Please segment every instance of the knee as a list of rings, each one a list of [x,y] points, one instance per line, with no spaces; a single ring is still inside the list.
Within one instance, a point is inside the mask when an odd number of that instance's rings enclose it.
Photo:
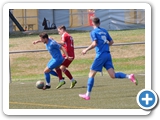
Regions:
[[[60,67],[61,71],[64,72],[66,71],[66,68],[64,67]]]
[[[50,71],[50,69],[49,68],[45,68],[43,72],[45,73],[49,73]]]
[[[45,73],[49,73],[44,69],[43,73],[44,72]]]
[[[90,77],[94,78],[96,74],[96,72],[90,71],[89,74],[89,79]]]
[[[64,72],[67,70],[64,68],[62,68],[61,71]]]
[[[110,75],[111,78],[114,79],[115,78],[115,74]]]

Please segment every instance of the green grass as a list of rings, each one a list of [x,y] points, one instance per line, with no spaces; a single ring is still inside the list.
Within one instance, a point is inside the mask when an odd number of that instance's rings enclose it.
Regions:
[[[9,44],[9,48],[16,47],[18,45],[14,44]]]
[[[146,58],[143,56],[137,56],[139,57],[129,58],[117,58],[113,59],[113,63],[116,63],[115,68],[116,70],[120,71],[120,70],[125,72],[130,71],[132,72],[132,70],[141,71],[143,71],[145,68],[144,64],[140,64],[139,66],[139,60],[140,62],[144,60]],[[137,61],[133,63],[133,62],[130,61]]]
[[[27,57],[19,57],[15,60],[18,62],[24,61],[25,62],[29,60],[29,58]]]
[[[145,56],[137,56],[139,57],[129,58],[115,58],[114,57],[113,62],[123,62],[121,63],[125,62],[132,61],[144,60],[145,58]]]
[[[37,89],[35,85],[36,81],[35,80],[29,81],[20,81],[14,82],[9,85],[9,103],[10,101],[9,108],[12,109],[65,109],[140,109],[140,108],[137,104],[136,100],[136,96],[139,91],[144,88],[145,83],[144,80],[144,76],[140,76],[138,75],[136,76],[139,81],[139,85],[135,86],[131,81],[126,79],[120,80],[116,79],[114,80],[108,77],[108,75],[101,76],[97,74],[95,78],[95,84],[91,95],[91,99],[90,101],[86,101],[80,98],[79,98],[78,94],[87,92],[86,91],[86,89],[87,77],[75,77],[78,82],[74,88],[69,90],[70,82],[67,78],[66,80],[66,84],[59,89],[55,89],[59,81],[55,78],[52,79],[51,84],[51,89],[47,90],[45,90]]]

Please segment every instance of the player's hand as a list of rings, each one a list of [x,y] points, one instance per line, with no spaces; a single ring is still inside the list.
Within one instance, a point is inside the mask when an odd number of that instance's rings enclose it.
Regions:
[[[71,61],[73,60],[73,57],[65,57],[65,59],[69,59],[67,60]]]
[[[88,52],[87,51],[85,48],[82,52],[83,56],[84,55]]]
[[[37,42],[38,41],[34,41],[33,44],[35,45]]]

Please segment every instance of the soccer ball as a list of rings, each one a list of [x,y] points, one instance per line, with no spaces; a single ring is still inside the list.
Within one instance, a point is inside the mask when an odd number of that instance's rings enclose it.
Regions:
[[[42,81],[37,81],[36,83],[36,87],[39,89],[43,89],[44,85],[44,82]]]

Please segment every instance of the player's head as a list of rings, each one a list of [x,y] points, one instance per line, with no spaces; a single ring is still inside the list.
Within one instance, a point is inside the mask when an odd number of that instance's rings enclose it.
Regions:
[[[58,31],[61,36],[66,30],[66,27],[63,25],[62,25],[58,27]]]
[[[40,33],[39,36],[41,40],[44,44],[47,43],[48,39],[48,34],[43,32],[44,33]]]
[[[94,26],[98,27],[100,24],[100,19],[98,17],[94,17],[92,20],[92,22],[93,26]]]

